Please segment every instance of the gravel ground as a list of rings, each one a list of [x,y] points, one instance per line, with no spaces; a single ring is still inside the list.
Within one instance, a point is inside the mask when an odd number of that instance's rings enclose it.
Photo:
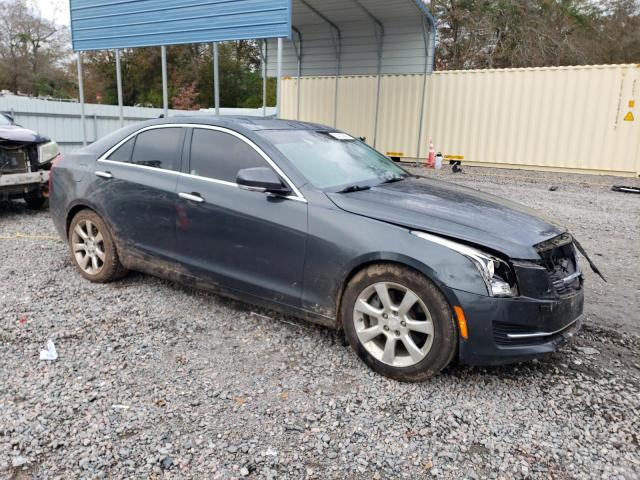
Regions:
[[[363,478],[640,478],[640,343],[638,320],[640,197],[608,191],[612,183],[638,184],[638,180],[465,168],[465,174],[427,173],[504,196],[544,210],[566,223],[598,262],[610,282],[605,284],[588,272],[584,330],[559,352],[538,361],[495,368],[452,366],[430,382],[402,385],[369,372],[344,343],[339,333],[137,273],[110,285],[93,285],[76,274],[46,212],[31,213],[20,203],[0,204],[0,438],[0,478]],[[37,358],[49,338],[54,340],[60,357],[51,363]]]

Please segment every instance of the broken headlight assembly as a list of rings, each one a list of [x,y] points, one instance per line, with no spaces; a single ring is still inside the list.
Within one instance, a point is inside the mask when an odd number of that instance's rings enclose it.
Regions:
[[[478,270],[486,286],[489,295],[495,297],[512,297],[517,295],[517,289],[515,281],[515,277],[509,265],[504,260],[482,251],[464,244],[459,243],[434,235],[423,232],[413,231],[411,233],[423,239],[434,242],[456,251],[469,259],[475,266]]]
[[[43,164],[48,162],[54,159],[59,153],[59,148],[58,144],[54,141],[51,141],[38,145],[38,163]]]

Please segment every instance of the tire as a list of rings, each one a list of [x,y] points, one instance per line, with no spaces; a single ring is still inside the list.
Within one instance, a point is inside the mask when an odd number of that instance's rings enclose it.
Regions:
[[[39,210],[43,208],[47,202],[48,199],[43,196],[39,194],[37,195],[29,195],[24,198],[28,208],[32,210]]]
[[[121,263],[118,254],[113,238],[105,223],[98,214],[91,210],[85,209],[77,213],[72,219],[68,233],[68,243],[72,261],[79,272],[84,278],[96,283],[107,283],[118,279],[126,275],[127,271]]]
[[[450,363],[457,351],[458,332],[450,306],[441,291],[428,279],[412,269],[391,263],[381,263],[369,266],[356,274],[348,284],[344,292],[340,310],[340,316],[347,339],[359,357],[375,372],[396,380],[411,382],[423,381],[437,374]]]

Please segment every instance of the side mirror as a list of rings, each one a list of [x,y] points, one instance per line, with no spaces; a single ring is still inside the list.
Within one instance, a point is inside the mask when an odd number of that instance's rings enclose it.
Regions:
[[[242,169],[237,173],[236,182],[240,188],[253,191],[266,192],[282,195],[287,195],[291,193],[291,190],[283,184],[280,178],[271,168],[265,167],[250,168]]]

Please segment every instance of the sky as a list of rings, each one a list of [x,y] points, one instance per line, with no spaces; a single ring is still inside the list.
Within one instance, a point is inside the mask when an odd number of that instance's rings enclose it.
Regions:
[[[69,0],[28,0],[28,3],[41,12],[42,17],[53,20],[58,24],[69,25]]]

